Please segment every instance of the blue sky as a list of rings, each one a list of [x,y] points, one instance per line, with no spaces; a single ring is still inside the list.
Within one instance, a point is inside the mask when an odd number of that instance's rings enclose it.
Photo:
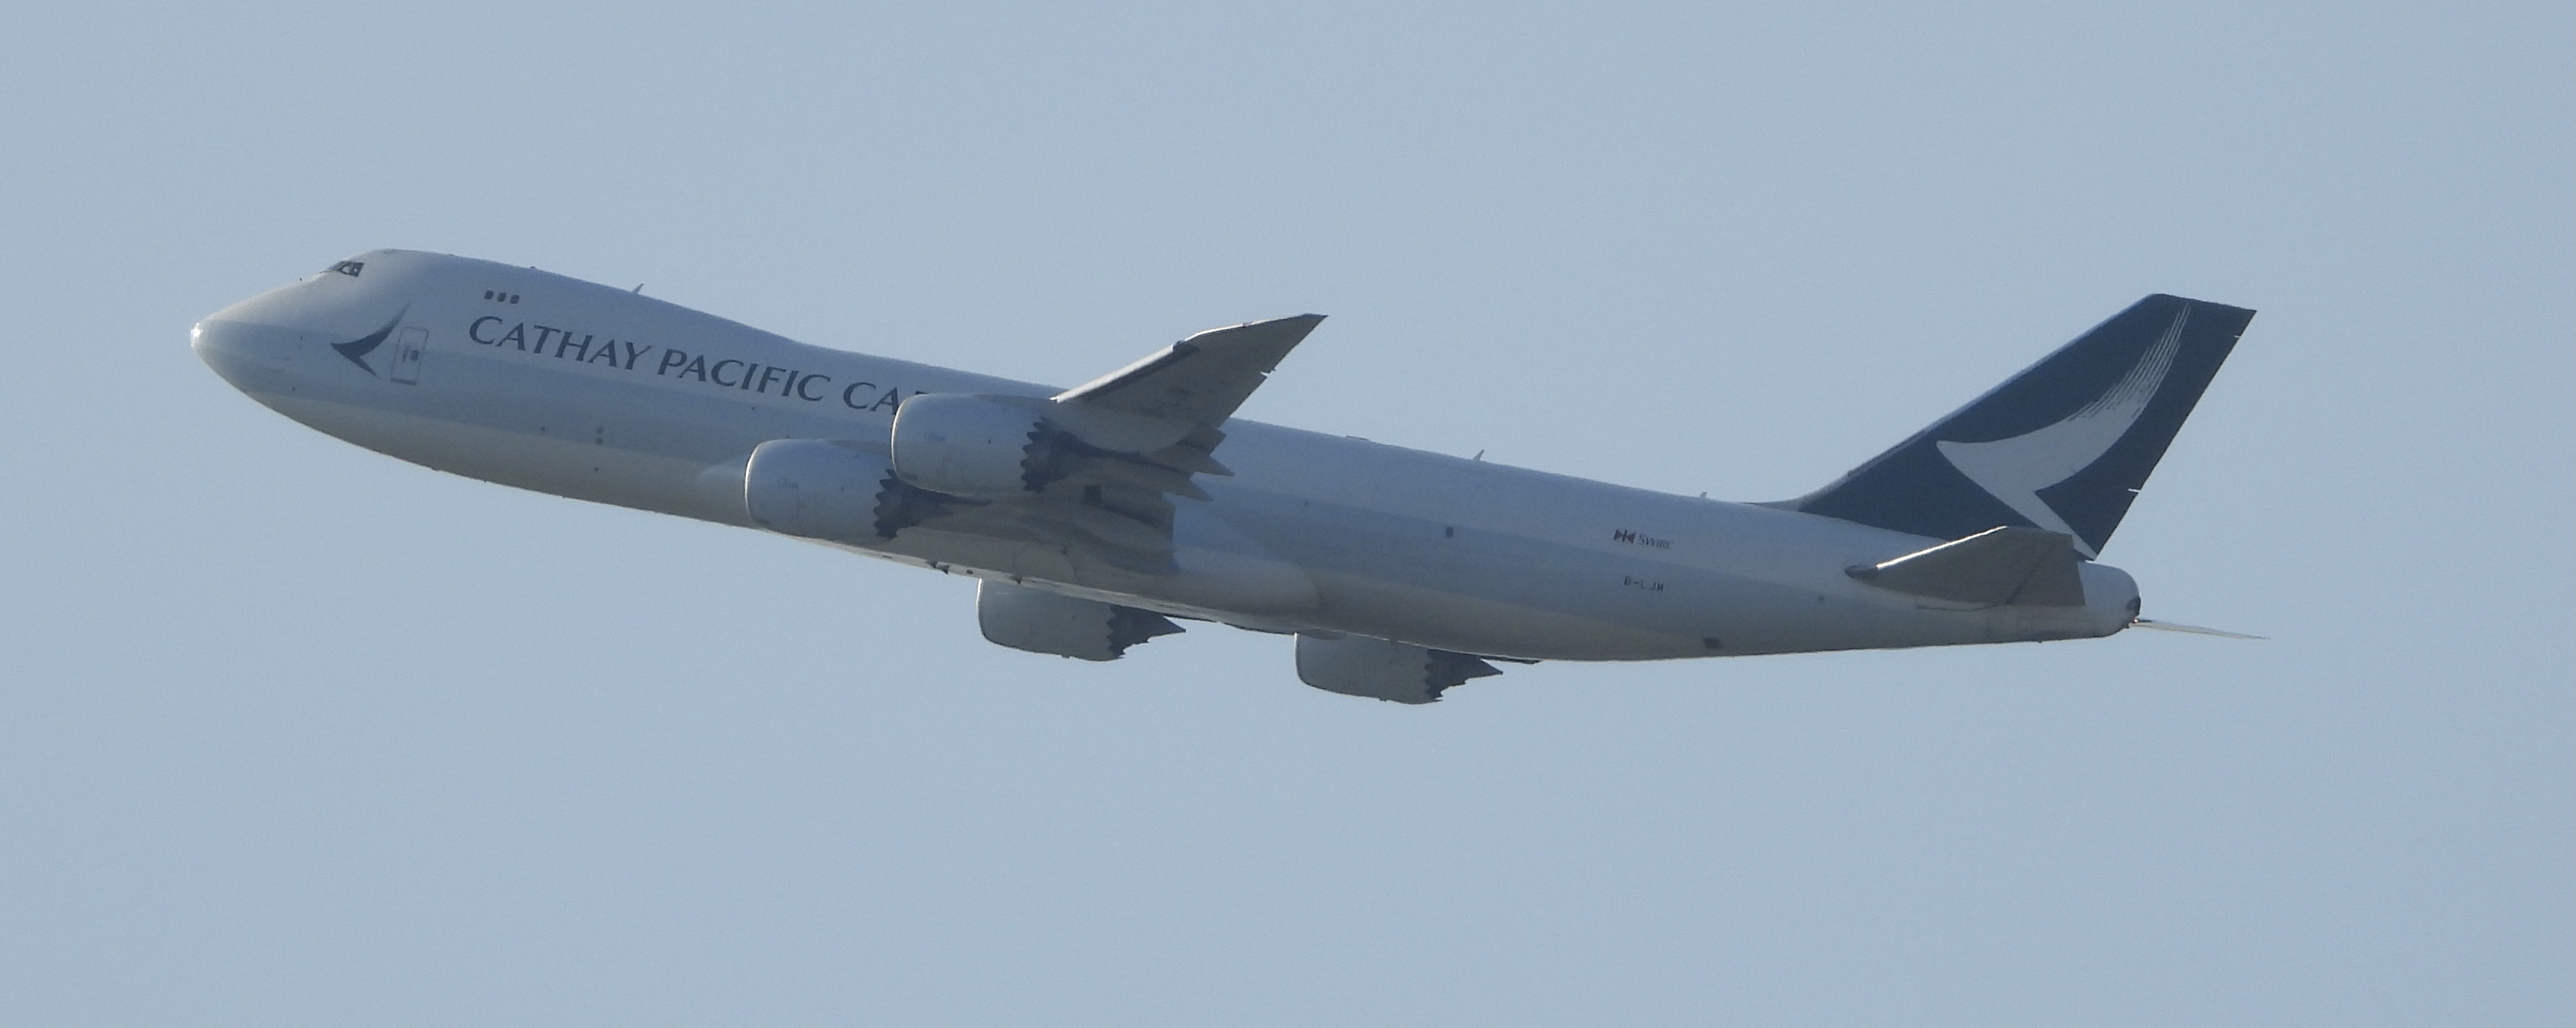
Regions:
[[[1729,10],[1698,5],[751,7],[319,4],[28,9],[0,37],[0,295],[20,327],[0,382],[0,531],[0,1022],[1818,1023],[2563,1023],[2576,1014],[2576,546],[2571,546],[2576,14],[2564,5]],[[627,286],[814,343],[1069,385],[1203,327],[1311,310],[1333,315],[1244,409],[1244,416],[1682,493],[1772,500],[1827,481],[2149,291],[2262,311],[2103,558],[2138,576],[2150,615],[2271,635],[2259,644],[2142,633],[2078,644],[1516,669],[1413,710],[1303,688],[1281,639],[1199,628],[1102,667],[990,648],[975,634],[969,585],[760,535],[469,483],[315,435],[234,394],[184,348],[195,317],[382,245],[470,254]]]

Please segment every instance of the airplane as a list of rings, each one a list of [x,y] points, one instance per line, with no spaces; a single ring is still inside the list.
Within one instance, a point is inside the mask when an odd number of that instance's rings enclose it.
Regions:
[[[1977,399],[1828,484],[1795,499],[1743,504],[1667,494],[1233,418],[1234,411],[1323,319],[1310,313],[1201,331],[1087,383],[1061,389],[804,344],[630,291],[488,260],[380,249],[224,308],[193,326],[192,350],[226,382],[289,419],[376,452],[482,481],[798,537],[861,555],[978,579],[976,619],[989,642],[1034,653],[1105,662],[1193,622],[1292,636],[1298,679],[1329,692],[1420,705],[1507,662],[1643,660],[2093,638],[2138,626],[2232,634],[2145,620],[2132,576],[2095,560],[2255,312],[2161,293],[2140,300]]]

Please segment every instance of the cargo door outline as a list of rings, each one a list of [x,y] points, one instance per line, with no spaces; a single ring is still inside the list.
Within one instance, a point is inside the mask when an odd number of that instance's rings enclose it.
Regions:
[[[427,328],[415,327],[405,327],[400,330],[395,353],[388,374],[390,381],[402,384],[417,384],[421,365],[429,334]]]

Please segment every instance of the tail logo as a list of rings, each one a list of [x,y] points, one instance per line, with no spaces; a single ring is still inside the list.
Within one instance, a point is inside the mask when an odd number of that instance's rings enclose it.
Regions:
[[[2128,433],[2160,389],[2175,359],[2190,311],[2187,305],[2127,374],[2100,397],[2056,423],[2016,437],[1984,442],[1937,441],[1938,451],[1963,475],[2039,528],[2068,534],[2085,557],[2097,556],[2095,548],[2036,494],[2075,475],[2102,457]]]

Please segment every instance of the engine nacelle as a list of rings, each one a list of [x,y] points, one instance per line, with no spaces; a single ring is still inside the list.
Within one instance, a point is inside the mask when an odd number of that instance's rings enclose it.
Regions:
[[[979,582],[977,609],[980,628],[987,641],[1010,648],[1093,661],[1118,660],[1128,648],[1158,636],[1184,631],[1161,615],[1139,609],[1070,597],[993,580]]]
[[[763,443],[754,450],[745,469],[744,508],[753,524],[789,535],[864,543],[893,538],[896,532],[945,510],[949,502],[906,485],[894,474],[888,458],[847,444],[811,439],[781,439]]]
[[[983,498],[1004,498],[1034,491],[1045,486],[1046,475],[1030,461],[1032,450],[1049,431],[1042,417],[1033,411],[977,396],[953,394],[920,394],[905,400],[898,409],[891,432],[891,464],[896,474],[911,485],[935,492]]]
[[[1411,704],[1425,704],[1437,701],[1446,689],[1472,679],[1501,673],[1477,657],[1365,636],[1348,635],[1331,638],[1302,634],[1296,640],[1296,667],[1301,682],[1331,692]]]

